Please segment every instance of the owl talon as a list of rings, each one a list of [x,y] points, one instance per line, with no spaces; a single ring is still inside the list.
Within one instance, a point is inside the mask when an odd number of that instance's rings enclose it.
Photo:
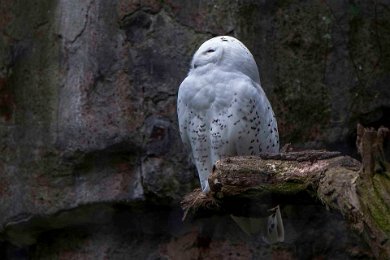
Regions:
[[[272,213],[273,214],[274,214],[280,209],[278,204],[277,206],[276,206],[273,208],[268,209],[268,211]]]

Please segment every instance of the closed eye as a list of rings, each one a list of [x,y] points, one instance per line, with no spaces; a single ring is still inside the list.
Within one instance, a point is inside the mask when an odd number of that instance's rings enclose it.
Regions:
[[[211,53],[216,51],[214,49],[210,49],[206,51],[208,52],[206,53]]]

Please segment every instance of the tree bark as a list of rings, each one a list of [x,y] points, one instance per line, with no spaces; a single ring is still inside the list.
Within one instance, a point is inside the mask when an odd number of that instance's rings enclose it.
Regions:
[[[203,196],[198,190],[189,195],[183,200],[182,205],[186,212],[226,212],[231,213],[238,208],[237,204],[249,200],[265,204],[270,202],[274,203],[293,203],[298,200],[301,204],[303,196],[317,198],[326,208],[338,211],[342,214],[351,229],[360,233],[370,247],[375,257],[382,259],[390,259],[390,204],[389,129],[381,127],[377,130],[364,128],[358,124],[357,148],[362,158],[362,163],[348,156],[344,156],[337,152],[319,151],[286,152],[274,155],[263,155],[259,157],[236,157],[226,158],[217,162],[213,172],[209,178],[211,193]],[[266,205],[257,212],[251,212],[248,214],[260,214],[272,205]]]

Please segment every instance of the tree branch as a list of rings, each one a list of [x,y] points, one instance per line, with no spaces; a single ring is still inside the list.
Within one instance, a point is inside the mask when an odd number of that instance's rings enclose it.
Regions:
[[[196,215],[200,212],[212,214],[221,212],[235,214],[240,210],[240,204],[246,200],[266,205],[255,212],[242,211],[237,214],[261,215],[267,213],[266,208],[270,208],[270,203],[277,204],[294,204],[294,200],[302,204],[302,198],[306,197],[319,199],[326,208],[338,211],[343,215],[351,228],[361,234],[370,246],[374,255],[380,258],[390,259],[390,195],[389,132],[388,128],[380,128],[377,132],[373,129],[366,129],[359,125],[358,130],[357,147],[362,156],[362,163],[348,156],[342,156],[339,152],[317,151],[290,152],[273,155],[265,154],[258,157],[236,157],[226,158],[217,162],[214,170],[209,179],[211,193],[207,195],[203,194],[199,191],[195,191],[184,199],[182,203],[183,209]]]

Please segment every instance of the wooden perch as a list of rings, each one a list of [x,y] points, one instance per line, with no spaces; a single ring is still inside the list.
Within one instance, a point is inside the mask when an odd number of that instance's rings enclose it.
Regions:
[[[207,196],[199,191],[195,191],[184,198],[182,206],[186,213],[210,212],[214,214],[220,212],[237,214],[237,205],[247,200],[266,205],[257,212],[250,212],[250,214],[260,214],[276,204],[287,204],[302,203],[305,196],[321,202],[326,207],[340,212],[344,217],[351,228],[362,235],[371,248],[374,255],[379,258],[390,259],[390,165],[389,132],[388,128],[372,129],[366,129],[358,125],[357,148],[362,157],[362,163],[348,156],[342,156],[339,152],[317,151],[287,152],[275,155],[263,155],[259,157],[236,157],[226,158],[217,162],[214,170],[209,179],[211,192]]]

